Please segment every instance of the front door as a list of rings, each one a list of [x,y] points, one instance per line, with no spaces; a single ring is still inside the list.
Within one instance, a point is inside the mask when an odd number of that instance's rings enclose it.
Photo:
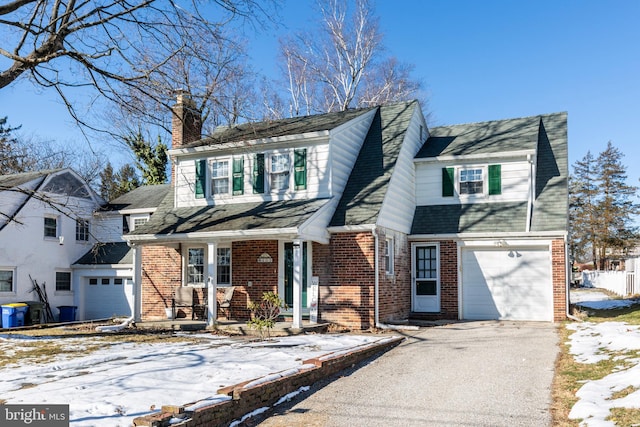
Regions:
[[[413,306],[412,308],[414,312],[440,312],[440,292],[439,269],[439,252],[437,244],[415,244],[412,246],[413,264],[412,273],[413,281],[412,286]]]
[[[285,302],[289,308],[293,308],[293,243],[289,242],[284,244],[284,296]],[[307,248],[307,242],[303,242],[302,247],[303,251],[302,268],[302,308],[307,308]]]

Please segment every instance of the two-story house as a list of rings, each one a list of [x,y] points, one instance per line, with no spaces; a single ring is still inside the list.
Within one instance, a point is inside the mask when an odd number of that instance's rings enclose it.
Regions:
[[[104,202],[79,175],[70,169],[51,170],[0,176],[0,304],[29,301],[38,301],[38,295],[33,291],[35,282],[45,289],[53,315],[58,316],[57,306],[73,306],[77,304],[77,290],[73,285],[71,264],[91,248],[95,241],[91,226],[93,214]]]
[[[431,318],[553,320],[564,318],[566,309],[567,145],[565,114],[428,129],[417,101],[377,107],[221,128],[202,139],[199,118],[189,100],[180,95],[174,109],[171,189],[149,221],[124,236],[133,247],[137,290],[135,318],[148,319],[164,317],[164,305],[178,287],[192,287],[207,305],[206,316],[211,324],[216,320],[216,288],[234,285],[233,317],[248,318],[247,303],[259,300],[264,291],[276,291],[289,304],[295,328],[316,299],[320,319],[360,330],[416,316]]]

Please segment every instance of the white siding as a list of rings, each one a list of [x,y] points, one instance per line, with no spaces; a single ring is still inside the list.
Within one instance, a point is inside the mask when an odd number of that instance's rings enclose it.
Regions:
[[[457,194],[458,189],[456,187],[453,197],[442,197],[442,169],[446,167],[460,167],[462,162],[419,162],[415,163],[416,179],[416,200],[418,206],[465,203],[484,203],[514,201],[527,201],[530,189],[529,184],[530,164],[524,159],[496,159],[483,163],[476,162],[465,164],[463,166],[476,166],[485,168],[490,164],[501,164],[502,194],[489,196],[461,197]]]
[[[113,213],[109,215],[105,214],[95,217],[91,224],[91,232],[95,238],[97,240],[101,242],[120,242],[125,240],[122,237],[123,232],[122,225],[122,215]]]
[[[378,220],[378,225],[406,233],[410,232],[416,205],[415,190],[415,170],[413,164],[413,160],[416,154],[422,146],[420,127],[422,126],[423,132],[427,129],[420,108],[416,107],[395,166]],[[426,132],[422,138],[426,138]]]
[[[91,218],[93,211],[99,207],[92,200],[63,197],[47,194],[62,204],[60,208],[74,217],[70,218],[38,200],[31,199],[16,218],[21,224],[14,223],[8,224],[0,233],[0,266],[15,268],[14,293],[0,293],[0,304],[16,302],[37,300],[37,296],[31,292],[33,288],[30,276],[41,285],[45,284],[53,314],[57,316],[58,312],[57,307],[61,305],[75,305],[74,293],[76,289],[72,286],[72,292],[55,292],[55,271],[71,271],[70,265],[92,248],[93,238],[88,242],[75,242],[75,214],[87,218]],[[56,216],[59,226],[59,235],[65,237],[62,245],[57,238],[44,238],[44,215]],[[68,207],[73,207],[73,212],[69,212]]]
[[[18,191],[0,191],[0,203],[2,215],[0,215],[0,227],[7,223],[6,215],[11,215],[18,210],[28,195],[17,190]],[[27,191],[35,189],[38,182],[38,180],[34,180],[19,187]]]
[[[191,206],[204,205],[205,203],[204,199],[196,199],[194,195],[195,189],[195,158],[188,158],[186,159],[174,159],[175,171],[175,181],[174,185],[175,193],[175,202],[176,207],[186,207]]]
[[[330,161],[331,187],[331,194],[339,198],[342,194],[366,136],[376,112],[375,109],[370,112],[359,117],[335,129],[331,133]]]

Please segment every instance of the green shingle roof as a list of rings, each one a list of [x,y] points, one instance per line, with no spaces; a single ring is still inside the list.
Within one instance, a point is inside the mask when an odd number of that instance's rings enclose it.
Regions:
[[[373,108],[363,108],[309,116],[305,116],[269,121],[246,123],[237,125],[230,127],[226,126],[217,128],[213,134],[197,141],[181,146],[187,148],[220,144],[234,142],[246,141],[264,138],[272,138],[290,135],[295,135],[312,132],[331,130],[371,110]]]
[[[335,213],[329,226],[375,224],[387,191],[390,178],[393,173],[410,121],[418,105],[417,101],[410,101],[379,107],[371,125]]]
[[[484,203],[420,206],[416,207],[412,229],[412,234],[447,234],[470,233],[503,232],[526,232],[526,218],[527,210],[526,201],[517,203]]]

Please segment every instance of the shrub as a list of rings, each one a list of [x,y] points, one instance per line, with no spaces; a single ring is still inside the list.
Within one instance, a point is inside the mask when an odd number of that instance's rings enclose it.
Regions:
[[[270,338],[270,331],[274,326],[282,308],[287,308],[287,307],[283,300],[275,293],[270,291],[263,293],[262,301],[250,303],[248,307],[251,312],[251,319],[247,323],[250,328],[254,328],[259,332],[261,339]]]

